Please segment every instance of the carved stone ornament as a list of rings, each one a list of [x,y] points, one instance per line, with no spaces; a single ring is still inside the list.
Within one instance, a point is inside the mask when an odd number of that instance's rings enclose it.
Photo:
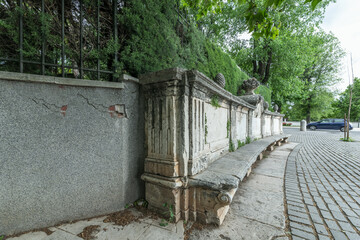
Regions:
[[[232,197],[227,193],[222,193],[224,192],[220,193],[217,197],[220,203],[224,205],[229,205],[231,203],[232,199]]]
[[[263,105],[264,111],[267,111],[269,107],[269,103],[265,101],[264,100]]]
[[[241,84],[241,89],[245,90],[245,94],[243,95],[253,95],[255,94],[254,91],[260,84],[258,80],[255,78],[251,78],[249,79],[244,81],[242,85]]]
[[[276,103],[273,108],[274,110],[274,112],[278,112],[279,107],[278,106]]]
[[[223,74],[221,73],[219,73],[215,76],[214,81],[218,84],[223,88],[225,87],[226,80]]]
[[[262,96],[258,94],[253,94],[255,95],[249,95],[239,96],[237,97],[251,104],[252,105],[256,106],[258,104],[263,100],[263,97]]]

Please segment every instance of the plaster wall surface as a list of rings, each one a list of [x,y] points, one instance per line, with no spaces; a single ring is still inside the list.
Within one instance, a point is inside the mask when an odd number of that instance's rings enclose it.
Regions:
[[[109,88],[89,86],[72,86],[49,83],[9,80],[3,80],[0,75],[0,210],[0,233],[6,235],[49,226],[65,221],[80,219],[122,210],[125,205],[143,196],[144,187],[139,175],[143,174],[144,159],[144,128],[142,104],[138,83],[125,80],[123,84],[118,83],[121,88]]]
[[[216,108],[210,104],[206,104],[205,110],[207,118],[208,130],[207,142],[210,144],[210,150],[214,150],[220,146],[218,145],[222,146],[222,142],[227,139],[228,135],[227,131],[228,113],[228,109],[224,107],[220,107]],[[226,141],[226,144],[228,144],[228,141]]]
[[[236,139],[241,141],[244,142],[247,136],[247,118],[248,114],[240,111],[237,111],[236,113],[237,117],[236,118],[237,122],[236,135]]]
[[[280,124],[280,119],[278,118],[274,118],[273,122],[274,120],[273,126],[274,124],[274,134],[280,134],[282,129],[282,126]]]
[[[260,138],[261,136],[261,118],[259,117],[253,117],[252,120],[252,132],[253,138]]]
[[[263,132],[264,136],[270,136],[271,134],[271,116],[265,116],[264,132],[264,134]]]

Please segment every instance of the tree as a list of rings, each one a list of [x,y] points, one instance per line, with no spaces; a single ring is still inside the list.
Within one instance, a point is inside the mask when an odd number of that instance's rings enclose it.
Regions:
[[[245,71],[248,75],[255,77],[263,84],[269,86],[272,91],[272,99],[280,108],[289,101],[291,102],[296,96],[302,94],[301,90],[304,84],[299,77],[305,70],[309,50],[307,44],[307,35],[312,34],[314,28],[318,28],[323,16],[325,6],[330,2],[325,0],[314,10],[303,4],[303,1],[297,0],[288,0],[283,3],[281,11],[270,7],[267,14],[278,22],[282,22],[282,30],[277,38],[265,37],[252,38],[248,41],[243,40],[239,36],[242,32],[246,31],[246,23],[245,19],[246,9],[246,5],[237,5],[233,3],[223,4],[222,12],[218,14],[214,14],[210,13],[197,22],[205,34],[227,50],[236,61],[240,68]]]
[[[279,29],[281,25],[281,23],[277,21],[278,20],[267,13],[272,10],[283,11],[282,7],[285,3],[293,1],[291,0],[266,0],[262,1],[254,0],[232,0],[228,2],[235,7],[239,7],[246,6],[246,10],[244,13],[245,20],[247,28],[252,33],[254,38],[263,37],[270,37],[274,39],[279,33]],[[209,13],[220,13],[224,7],[227,3],[222,0],[214,0],[210,1],[206,0],[182,0],[183,7],[187,7],[195,10],[198,19],[199,19],[205,16]],[[307,5],[310,9],[314,10],[316,7],[323,0],[301,0],[302,4]]]
[[[348,112],[349,103],[350,95],[350,87],[352,86],[348,86],[348,87],[345,91],[341,93],[339,98],[338,100],[334,102],[333,106],[335,110],[334,111],[333,117],[339,118],[343,118],[344,114]],[[352,84],[353,90],[353,95],[350,120],[353,121],[358,121],[360,118],[360,78],[354,78],[354,83]]]
[[[302,75],[299,77],[303,84],[302,94],[295,99],[293,110],[296,110],[301,113],[306,114],[306,119],[308,123],[313,119],[317,119],[323,116],[326,116],[331,114],[333,110],[331,106],[334,95],[329,88],[341,80],[337,76],[337,75],[341,66],[340,60],[344,55],[344,51],[340,48],[340,44],[337,38],[333,34],[329,34],[321,31],[309,35],[307,45],[309,49],[307,56],[306,67]]]

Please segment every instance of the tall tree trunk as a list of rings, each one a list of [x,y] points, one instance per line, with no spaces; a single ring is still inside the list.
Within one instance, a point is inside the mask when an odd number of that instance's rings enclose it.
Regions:
[[[265,84],[269,81],[270,75],[270,68],[272,61],[272,52],[270,47],[270,50],[268,52],[268,58],[266,66],[265,73],[263,80],[264,85]]]

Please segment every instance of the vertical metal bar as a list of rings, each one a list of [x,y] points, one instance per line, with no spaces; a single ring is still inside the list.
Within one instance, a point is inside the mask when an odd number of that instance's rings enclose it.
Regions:
[[[97,64],[97,80],[100,80],[100,55],[99,57],[100,49],[100,0],[98,0],[97,3],[97,49],[98,53]]]
[[[61,63],[62,77],[66,76],[65,75],[64,67],[65,63],[65,44],[64,37],[65,33],[64,31],[65,19],[64,15],[65,9],[64,4],[64,0],[62,0],[61,3],[61,42],[62,46],[61,51]]]
[[[19,0],[19,7],[20,11],[19,20],[19,67],[20,73],[23,73],[23,1],[21,0]]]
[[[83,5],[82,0],[80,0],[80,50],[79,48],[80,56],[80,79],[84,78],[83,77]]]
[[[118,32],[117,19],[116,15],[117,11],[117,0],[113,0],[113,17],[114,33],[113,32],[114,38],[114,42],[117,47],[118,39]],[[114,54],[113,69],[113,73],[114,75],[116,73],[116,69],[115,66],[118,60],[117,51],[115,51]],[[113,74],[113,77],[113,81],[115,81],[115,78]]]
[[[42,41],[41,58],[41,74],[44,75],[45,73],[45,30],[44,32],[45,26],[44,21],[45,7],[44,0],[42,0],[41,3],[41,18],[42,24],[41,22],[42,32]]]

